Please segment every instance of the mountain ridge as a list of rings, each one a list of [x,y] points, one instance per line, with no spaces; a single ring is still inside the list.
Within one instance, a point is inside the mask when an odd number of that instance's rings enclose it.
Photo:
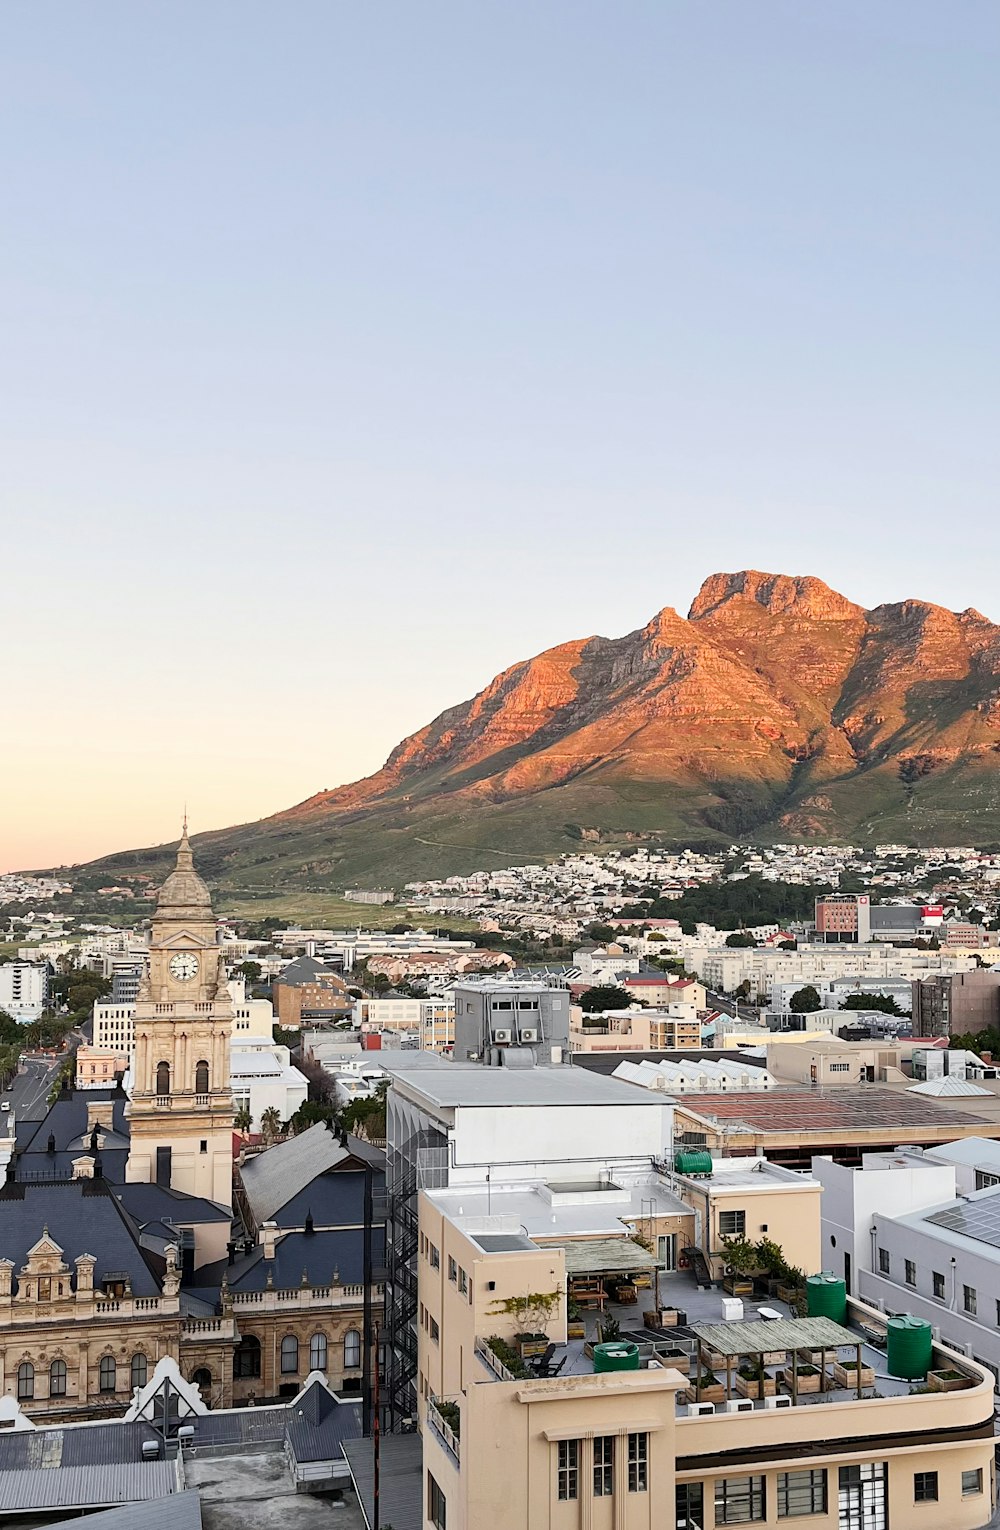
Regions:
[[[200,862],[220,885],[245,888],[271,878],[276,885],[322,888],[363,881],[385,885],[565,852],[586,837],[606,844],[740,838],[899,839],[917,843],[987,843],[1000,838],[1000,628],[972,608],[957,613],[918,599],[861,608],[814,576],[775,574],[749,569],[706,577],[685,617],[669,606],[623,638],[577,638],[510,665],[468,700],[446,709],[396,746],[373,776],[317,794],[266,820],[197,836]],[[108,856],[93,865],[119,870],[159,867],[171,850],[160,847]]]

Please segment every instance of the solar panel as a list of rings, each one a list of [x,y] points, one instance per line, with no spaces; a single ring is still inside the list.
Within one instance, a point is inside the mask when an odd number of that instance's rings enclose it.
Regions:
[[[971,1200],[932,1214],[924,1219],[929,1223],[993,1247],[1000,1248],[1000,1195],[991,1195],[979,1200]]]
[[[750,1092],[686,1094],[678,1099],[677,1105],[680,1112],[687,1108],[699,1115],[740,1122],[755,1130],[821,1132],[840,1128],[992,1125],[988,1119],[944,1107],[936,1103],[886,1089],[867,1088],[856,1093],[840,1090],[778,1090],[757,1094]]]

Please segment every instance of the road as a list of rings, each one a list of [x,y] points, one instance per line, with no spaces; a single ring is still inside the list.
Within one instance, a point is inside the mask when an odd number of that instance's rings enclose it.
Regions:
[[[753,1005],[735,1001],[729,997],[711,990],[706,990],[707,997],[713,1007],[718,1009],[733,1017],[745,1019],[756,1023],[760,1023],[760,1011]]]
[[[16,1120],[41,1120],[47,1112],[49,1093],[63,1058],[29,1057],[23,1067],[5,1092],[3,1098],[9,1100],[15,1112]]]

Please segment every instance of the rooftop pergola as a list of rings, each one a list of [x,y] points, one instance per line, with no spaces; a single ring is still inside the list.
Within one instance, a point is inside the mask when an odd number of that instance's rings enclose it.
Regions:
[[[757,1357],[760,1374],[764,1369],[764,1356],[783,1351],[792,1355],[791,1386],[793,1401],[798,1402],[799,1370],[798,1358],[800,1351],[820,1352],[820,1392],[827,1391],[826,1361],[828,1352],[850,1347],[856,1352],[857,1397],[862,1396],[862,1337],[827,1317],[811,1317],[802,1319],[778,1319],[771,1321],[737,1321],[691,1325],[691,1331],[697,1341],[696,1400],[700,1401],[704,1350],[709,1350],[724,1357],[726,1364],[726,1396],[732,1398],[732,1362],[748,1356]]]

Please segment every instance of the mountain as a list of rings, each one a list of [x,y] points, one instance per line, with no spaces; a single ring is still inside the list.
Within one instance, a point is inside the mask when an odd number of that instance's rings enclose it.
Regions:
[[[454,706],[398,745],[376,775],[310,799],[267,820],[198,836],[199,866],[211,880],[231,888],[334,888],[357,882],[398,887],[412,877],[444,875],[579,849],[582,841],[606,845],[755,838],[982,844],[1000,840],[1000,629],[972,609],[957,614],[915,599],[864,611],[817,579],[744,571],[708,577],[685,618],[667,607],[642,628],[616,640],[593,636],[567,643],[507,669],[471,700]],[[105,857],[101,869],[161,871],[173,851],[160,848]]]

